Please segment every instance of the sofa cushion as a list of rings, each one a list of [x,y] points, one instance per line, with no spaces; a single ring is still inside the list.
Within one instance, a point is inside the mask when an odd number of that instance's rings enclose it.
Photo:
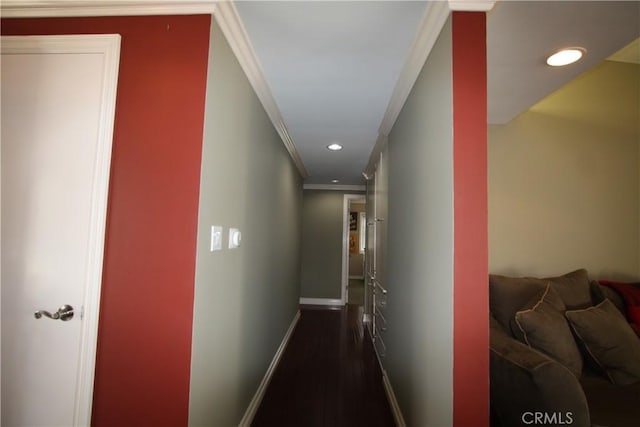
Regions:
[[[533,299],[526,308],[516,313],[512,322],[512,331],[517,338],[524,343],[548,355],[565,366],[577,377],[581,376],[583,364],[582,357],[574,339],[564,314],[565,306],[562,300],[549,282],[544,291]]]
[[[600,283],[604,288],[616,293],[624,300],[622,312],[626,313],[626,317],[638,336],[640,336],[640,282],[628,283],[601,280]],[[620,309],[617,303],[616,306]]]
[[[565,313],[574,331],[583,344],[588,355],[606,374],[613,383],[623,385],[631,384],[640,381],[640,340],[617,308],[606,298],[604,301],[596,306],[585,309],[569,311]]]
[[[640,382],[624,386],[613,384],[603,376],[590,374],[585,372],[580,380],[581,385],[588,401],[589,411],[592,425],[612,427],[625,427],[637,425],[640,418]]]
[[[566,367],[540,352],[516,340],[505,333],[501,325],[497,327],[494,322],[490,322],[490,398],[495,420],[500,427],[526,426],[533,424],[523,422],[524,413],[532,414],[536,412],[566,416],[569,412],[572,418],[571,427],[590,427],[589,410],[586,399],[579,381]]]
[[[613,289],[607,286],[601,286],[597,281],[593,281],[597,284],[601,297],[594,300],[594,305],[601,303],[604,299],[608,298],[618,309],[622,313],[626,313],[625,303],[623,297],[619,294]],[[592,281],[592,290],[594,285]]]
[[[516,312],[520,310],[533,298],[543,292],[546,286],[545,282],[539,279],[531,278],[518,278],[492,274],[489,277],[489,286],[490,310],[495,318],[506,330],[510,330],[510,322],[514,317]]]
[[[593,305],[590,282],[588,276],[587,270],[583,269],[579,269],[561,276],[543,279],[553,283],[553,287],[557,291],[568,310],[587,308]]]
[[[547,278],[511,277],[493,274],[489,276],[490,310],[500,324],[508,330],[516,312],[520,310],[533,298],[543,292],[548,282],[551,282],[568,309],[586,308],[593,305],[587,271],[583,268],[560,276]]]

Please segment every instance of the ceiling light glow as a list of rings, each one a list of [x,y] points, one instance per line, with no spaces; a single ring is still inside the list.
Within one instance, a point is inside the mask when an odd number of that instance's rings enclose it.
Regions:
[[[327,149],[328,149],[332,151],[338,151],[342,149],[343,147],[339,144],[335,143],[333,143],[329,145],[328,144]]]
[[[330,181],[335,184],[335,183],[339,183],[339,180],[338,179],[334,179]]]
[[[581,59],[586,52],[586,50],[582,48],[577,47],[568,48],[562,49],[547,58],[547,64],[555,67],[568,65],[573,63]]]

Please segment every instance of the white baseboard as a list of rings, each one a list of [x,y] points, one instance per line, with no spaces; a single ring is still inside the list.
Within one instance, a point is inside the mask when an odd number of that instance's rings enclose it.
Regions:
[[[239,424],[239,427],[249,427],[260,405],[269,383],[282,356],[295,327],[300,317],[300,311],[298,310],[291,323],[268,368],[263,378],[244,415]]]
[[[357,275],[351,276],[350,274],[349,279],[362,280],[364,280],[364,276],[362,275]]]
[[[327,305],[329,306],[344,305],[344,302],[340,299],[335,299],[313,298],[302,298],[301,296],[299,303],[303,305]]]
[[[385,391],[390,404],[396,426],[399,427],[406,427],[406,424],[404,420],[403,416],[391,385],[385,371],[383,369],[383,382]]]

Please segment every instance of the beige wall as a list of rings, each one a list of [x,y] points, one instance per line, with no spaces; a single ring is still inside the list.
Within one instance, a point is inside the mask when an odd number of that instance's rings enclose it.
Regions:
[[[409,426],[449,426],[453,424],[453,201],[453,164],[452,45],[451,22],[449,18],[435,44],[389,137],[387,178],[388,182],[387,251],[385,256],[387,269],[383,279],[388,290],[386,311],[388,324],[384,337],[388,355],[383,362],[406,422]],[[383,186],[379,193],[384,200],[386,190]]]
[[[212,21],[202,163],[197,251],[191,375],[189,425],[194,426],[227,426],[238,425],[298,309],[302,181],[288,154],[214,20]],[[225,226],[222,252],[209,252],[211,225]],[[229,227],[238,227],[243,233],[241,248],[231,250],[227,248]]]
[[[640,214],[639,121],[640,65],[606,62],[590,74],[586,74],[506,125],[489,127],[489,243],[491,272],[514,275],[549,275],[560,274],[582,267],[587,268],[591,278],[640,279]],[[615,71],[616,79],[600,79]]]

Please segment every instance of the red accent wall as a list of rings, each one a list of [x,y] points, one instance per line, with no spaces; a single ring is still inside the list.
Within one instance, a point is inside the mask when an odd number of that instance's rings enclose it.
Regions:
[[[191,347],[197,224],[202,140],[210,22],[210,15],[195,16],[110,17],[88,18],[2,19],[1,24],[4,35],[119,33],[122,39],[109,197],[92,425],[97,426],[185,426],[188,421]]]
[[[453,57],[454,157],[454,354],[453,386],[454,396],[453,410],[454,426],[471,426],[481,427],[489,425],[489,388],[488,285],[488,256],[487,161],[487,106],[486,73],[486,14],[475,12],[454,12],[452,18]]]

